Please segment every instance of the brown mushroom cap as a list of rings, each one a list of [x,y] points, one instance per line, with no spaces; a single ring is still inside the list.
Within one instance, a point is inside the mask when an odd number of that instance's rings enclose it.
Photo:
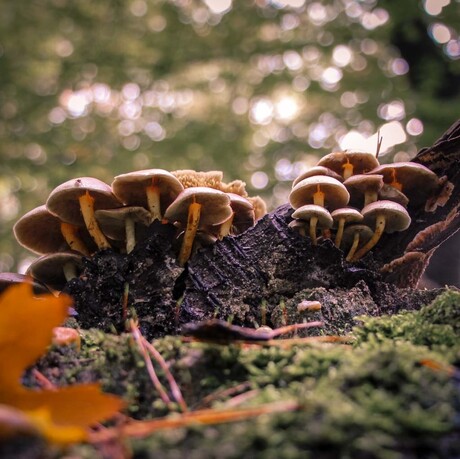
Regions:
[[[60,185],[53,190],[49,196],[46,205],[49,211],[64,221],[79,226],[84,225],[84,221],[80,209],[79,198],[88,192],[94,200],[94,209],[108,209],[121,207],[121,203],[114,195],[110,186],[98,179],[90,177],[80,177],[82,178],[72,179]]]
[[[322,175],[331,177],[341,182],[343,181],[343,177],[332,170],[326,167],[322,166],[315,166],[310,168],[302,173],[294,180],[292,184],[292,188],[298,183],[302,180],[309,177]]]
[[[136,171],[116,176],[111,185],[115,196],[126,205],[148,207],[146,191],[146,187],[154,185],[159,188],[162,212],[169,206],[184,188],[178,179],[171,173],[162,169],[150,169],[148,170]]]
[[[0,293],[6,290],[10,286],[22,283],[27,283],[32,284],[33,290],[35,294],[41,294],[45,293],[49,294],[50,290],[43,284],[37,280],[33,279],[29,276],[17,273],[4,272],[0,274]]]
[[[439,179],[437,175],[429,169],[423,165],[411,162],[401,162],[381,165],[370,171],[369,174],[381,174],[385,183],[391,185],[395,179],[402,187],[401,191],[408,197],[410,205],[417,206],[424,205],[429,197],[435,194],[439,186]]]
[[[150,225],[151,221],[151,215],[144,207],[134,206],[125,207],[114,209],[103,209],[95,211],[95,215],[102,231],[109,237],[115,240],[125,240],[126,236],[126,228],[125,223],[126,219],[131,218],[134,222],[146,227]]]
[[[318,219],[317,226],[319,228],[331,228],[333,225],[333,219],[331,215],[328,210],[323,207],[316,205],[312,204],[308,204],[298,208],[293,212],[292,217],[303,221],[309,221],[312,217],[316,217]]]
[[[376,157],[372,154],[364,152],[334,152],[325,156],[318,161],[317,166],[322,166],[332,170],[343,177],[344,165],[350,163],[353,167],[353,175],[368,172],[380,165]]]
[[[398,231],[402,231],[408,228],[411,222],[411,218],[405,208],[396,202],[383,200],[381,201],[377,201],[370,204],[363,208],[361,212],[364,218],[364,222],[371,227],[375,227],[375,222],[378,215],[385,215],[385,232],[390,233]]]
[[[343,233],[342,242],[345,249],[351,247],[356,233],[359,233],[360,238],[360,244],[363,245],[369,240],[370,240],[373,235],[373,230],[369,226],[365,225],[355,224],[356,225],[351,225],[345,228]]]
[[[331,177],[325,176],[313,176],[302,180],[295,185],[290,194],[289,199],[292,207],[296,209],[306,204],[313,203],[313,196],[317,191],[319,186],[321,191],[325,193],[325,207],[331,210],[346,206],[349,200],[349,193],[343,184],[339,181]]]
[[[187,222],[190,203],[197,203],[202,206],[200,220],[200,226],[221,224],[231,216],[232,212],[230,205],[230,199],[228,195],[221,191],[206,187],[190,187],[181,192],[176,199],[165,211],[164,218],[172,222],[178,221],[183,223]]]
[[[41,256],[30,265],[26,273],[32,276],[32,277],[56,290],[61,290],[66,285],[67,281],[65,270],[65,265],[69,263],[76,268],[77,272],[82,270],[83,267],[81,255],[75,252],[66,251],[48,254]]]
[[[336,225],[340,220],[344,220],[345,223],[358,223],[362,221],[363,217],[361,213],[356,209],[351,207],[347,207],[345,208],[341,208],[334,210],[331,215]]]
[[[378,191],[382,188],[384,184],[382,176],[377,174],[357,174],[353,175],[343,182],[344,185],[350,193],[350,204],[357,207],[361,208],[364,201],[364,196],[367,194],[372,195],[376,198],[373,200],[377,200],[378,196]]]
[[[406,195],[397,189],[390,185],[384,184],[380,191],[378,192],[378,196],[379,200],[387,200],[391,201],[396,202],[406,208],[407,208],[409,201]]]
[[[61,220],[56,216],[50,213],[46,206],[42,205],[28,212],[17,221],[13,228],[14,235],[19,244],[37,254],[43,254],[67,249],[68,245],[63,236],[61,230]],[[82,227],[78,232],[87,247],[93,251],[96,249],[95,245],[86,230]]]
[[[238,234],[253,226],[255,222],[255,215],[254,208],[251,202],[247,199],[237,194],[233,193],[227,193],[230,199],[230,205],[234,213],[232,224],[236,229]]]

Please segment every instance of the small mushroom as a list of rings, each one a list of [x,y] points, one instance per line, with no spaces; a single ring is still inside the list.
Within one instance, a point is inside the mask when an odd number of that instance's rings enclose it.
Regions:
[[[143,207],[132,206],[113,209],[96,210],[95,215],[102,231],[109,237],[115,240],[126,241],[126,253],[130,253],[133,249],[136,243],[136,226],[149,227],[151,220],[151,214]]]
[[[289,196],[289,200],[293,208],[296,209],[306,204],[313,204],[328,208],[330,210],[346,206],[349,200],[349,193],[343,184],[339,181],[331,177],[325,176],[313,176],[302,180],[295,185]]]
[[[352,260],[353,261],[357,261],[375,246],[384,232],[391,233],[397,231],[402,231],[408,228],[411,222],[411,218],[405,208],[399,204],[391,201],[376,201],[363,208],[361,212],[364,218],[364,222],[370,226],[375,228],[374,234],[370,240],[362,247],[357,251]]]
[[[292,184],[292,188],[298,183],[302,180],[309,177],[322,175],[331,177],[337,180],[342,182],[343,178],[341,174],[340,175],[328,168],[323,166],[315,166],[310,168],[302,173],[294,180]]]
[[[156,219],[161,220],[164,211],[174,200],[184,188],[178,179],[171,173],[162,169],[151,169],[132,172],[116,176],[111,186],[115,195],[123,204],[131,206],[141,206],[147,208],[150,212],[152,220]]]
[[[38,254],[43,254],[67,249],[68,248],[75,250],[87,256],[91,253],[88,247],[92,250],[96,249],[94,243],[87,232],[82,230],[82,228],[62,221],[56,216],[50,213],[46,206],[42,205],[28,212],[19,219],[14,226],[13,230],[16,240],[24,247]]]
[[[317,245],[317,240],[316,233],[317,229],[325,229],[333,227],[333,220],[331,214],[323,207],[318,205],[312,204],[308,204],[298,208],[293,212],[292,217],[303,221],[309,222],[309,234],[313,245]]]
[[[59,217],[63,221],[78,226],[84,224],[99,249],[110,248],[110,244],[100,229],[94,215],[95,210],[120,207],[121,203],[115,198],[109,185],[95,178],[87,177],[84,177],[70,180],[60,185],[53,190],[47,199],[46,206],[51,213]]]
[[[66,327],[54,327],[53,329],[52,344],[59,347],[73,345],[79,351],[81,347],[81,340],[80,335],[77,330],[72,328]]]
[[[362,221],[363,217],[361,213],[357,210],[351,207],[335,209],[331,214],[334,221],[337,225],[337,230],[335,239],[335,243],[336,247],[340,248],[343,233],[345,225],[345,223],[358,223]]]
[[[233,211],[230,217],[220,226],[219,235],[219,239],[220,239],[229,234],[235,235],[243,232],[254,225],[255,219],[255,214],[253,206],[249,200],[235,193],[227,193],[230,199],[230,205]]]
[[[256,196],[252,197],[247,197],[246,199],[252,204],[254,211],[255,221],[256,221],[263,217],[267,212],[267,207],[265,201],[259,196]]]
[[[409,201],[406,195],[397,189],[390,185],[384,184],[380,191],[378,193],[378,200],[387,200],[391,201],[396,202],[406,208],[407,208]]]
[[[358,174],[350,177],[344,181],[344,185],[350,193],[350,201],[351,205],[361,208],[369,204],[378,200],[378,193],[384,184],[382,176],[375,174]]]
[[[29,276],[16,273],[4,272],[0,274],[0,293],[4,292],[10,286],[22,283],[27,283],[32,284],[34,294],[49,294],[50,290],[42,283],[35,279],[33,279]]]
[[[83,268],[82,259],[81,255],[77,253],[68,251],[69,252],[60,252],[43,255],[33,262],[29,267],[26,274],[43,283],[55,290],[62,290],[68,281],[77,277]]]
[[[232,213],[230,205],[230,199],[226,193],[211,188],[203,187],[190,187],[181,192],[174,202],[166,209],[164,217],[171,222],[180,222],[182,226],[185,226],[185,232],[178,259],[179,265],[184,266],[190,256],[192,249],[196,233],[199,227],[203,227],[207,225],[220,225],[230,217]]]
[[[346,180],[353,175],[365,173],[379,166],[379,163],[377,159],[373,154],[362,152],[334,152],[325,156],[318,161],[317,166],[322,166],[332,170],[343,177]]]
[[[367,243],[367,241],[371,239],[373,235],[373,232],[371,228],[365,225],[349,225],[344,231],[342,240],[344,248],[350,248],[346,257],[346,261],[350,262],[353,258],[355,253],[358,248],[360,243],[363,245]]]
[[[427,200],[434,195],[439,188],[439,179],[437,175],[429,169],[423,165],[411,162],[401,162],[382,165],[369,172],[369,174],[381,174],[385,183],[390,185],[406,195],[411,206],[424,206]]]

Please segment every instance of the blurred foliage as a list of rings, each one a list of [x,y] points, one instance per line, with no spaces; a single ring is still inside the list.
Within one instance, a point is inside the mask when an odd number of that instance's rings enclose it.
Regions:
[[[44,202],[51,188],[76,176],[95,176],[110,183],[114,175],[142,168],[223,170],[228,181],[239,177],[248,183],[249,192],[263,194],[271,208],[285,201],[292,178],[322,155],[354,138],[363,141],[363,149],[374,148],[377,130],[381,128],[388,159],[405,160],[413,156],[419,147],[430,144],[458,117],[460,45],[458,35],[460,19],[458,0],[428,0],[413,2],[395,2],[387,0],[258,0],[234,2],[230,0],[132,0],[120,1],[18,0],[1,5],[0,27],[0,271],[14,271],[26,253],[12,240],[11,227],[20,215]]]

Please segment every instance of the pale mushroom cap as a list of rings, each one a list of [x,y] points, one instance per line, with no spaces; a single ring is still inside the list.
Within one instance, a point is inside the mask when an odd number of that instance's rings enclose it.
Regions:
[[[31,251],[38,254],[44,254],[67,249],[68,246],[61,232],[61,220],[56,216],[49,212],[45,204],[28,212],[17,221],[13,228],[14,235],[19,244]],[[85,245],[91,250],[96,250],[95,244],[84,227],[80,227],[78,232]]]
[[[50,291],[45,285],[38,281],[33,279],[29,276],[17,273],[4,272],[0,274],[0,294],[4,291],[9,287],[13,285],[23,283],[27,283],[32,284],[33,290],[35,294],[50,293]]]
[[[160,199],[163,210],[170,205],[184,188],[179,180],[171,173],[162,169],[151,169],[136,171],[116,176],[111,185],[115,196],[125,205],[148,207],[146,191],[147,186],[156,185],[160,191]]]
[[[333,219],[331,215],[328,210],[320,206],[312,204],[308,204],[298,208],[298,209],[293,212],[292,217],[301,220],[305,221],[309,221],[313,217],[319,218],[317,224],[318,228],[331,228],[333,225]]]
[[[231,193],[227,193],[230,199],[230,205],[234,213],[233,222],[232,224],[237,228],[238,232],[242,232],[254,225],[255,221],[255,215],[254,208],[251,202],[247,199],[237,194]]]
[[[344,186],[351,192],[351,190],[355,190],[361,193],[365,193],[366,191],[377,192],[383,187],[384,183],[382,176],[377,174],[357,174],[350,177],[343,182]]]
[[[356,209],[348,207],[349,208],[341,208],[334,210],[331,214],[332,217],[335,223],[342,219],[347,223],[357,223],[361,222],[364,218],[360,212]]]
[[[125,222],[127,218],[131,218],[135,223],[148,227],[151,222],[151,214],[143,207],[133,206],[114,209],[103,209],[95,211],[95,216],[102,231],[107,236],[116,240],[124,240],[126,236]]]
[[[289,199],[292,207],[296,209],[306,204],[313,203],[313,195],[317,190],[319,184],[321,191],[325,193],[325,207],[331,210],[346,206],[350,197],[348,192],[344,185],[339,181],[331,177],[325,176],[314,176],[302,180],[294,186],[290,194]]]
[[[354,239],[355,233],[359,233],[360,239],[360,245],[362,246],[368,241],[372,238],[374,232],[369,226],[365,225],[356,224],[345,227],[342,239],[342,245],[346,248],[351,246]]]
[[[373,154],[364,152],[334,152],[325,156],[318,161],[317,166],[322,166],[330,169],[340,175],[343,175],[343,168],[342,166],[348,162],[353,165],[353,175],[368,172],[380,165],[377,159]]]
[[[439,179],[437,175],[429,169],[423,165],[411,162],[398,162],[400,163],[385,164],[377,167],[368,173],[373,174],[381,174],[385,183],[390,184],[393,180],[393,173],[396,179],[402,186],[402,192],[409,198],[409,203],[416,206],[425,204],[426,200],[435,193],[439,186]]]
[[[187,222],[189,206],[195,202],[201,204],[200,226],[221,224],[231,216],[232,212],[230,205],[230,199],[227,194],[221,191],[206,187],[190,187],[181,192],[173,203],[165,211],[164,217],[171,222],[179,221],[183,223]]]
[[[387,200],[391,201],[396,202],[406,208],[407,208],[409,201],[406,195],[394,187],[387,184],[385,184],[382,188],[378,193],[378,198],[381,200]]]
[[[74,264],[77,268],[77,270],[81,270],[83,266],[82,261],[82,256],[75,252],[68,251],[43,255],[33,262],[28,268],[27,273],[37,280],[57,290],[61,290],[65,285],[67,281],[64,274],[64,266],[68,263]]]
[[[253,197],[249,197],[247,198],[251,203],[253,205],[255,217],[255,220],[258,220],[264,216],[267,212],[267,206],[264,200],[259,196],[255,196]]]
[[[322,166],[315,166],[302,173],[293,181],[292,188],[298,183],[302,180],[309,177],[321,175],[331,177],[342,182],[343,181],[343,177],[332,170],[326,167]]]
[[[107,209],[121,207],[121,204],[114,195],[110,186],[98,179],[90,177],[82,177],[67,181],[55,188],[50,194],[46,203],[46,206],[51,213],[57,216],[64,221],[76,225],[80,225],[85,224],[80,209],[79,198],[88,192],[94,200],[94,209]]]
[[[411,222],[411,218],[405,208],[396,202],[383,200],[374,202],[364,207],[361,212],[364,218],[364,222],[374,228],[376,219],[378,215],[385,215],[385,232],[390,233],[397,231],[402,231],[408,228]]]

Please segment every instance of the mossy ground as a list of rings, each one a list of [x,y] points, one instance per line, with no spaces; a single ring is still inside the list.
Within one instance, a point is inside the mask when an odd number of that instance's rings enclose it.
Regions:
[[[373,458],[460,457],[460,292],[446,289],[430,304],[416,311],[381,317],[361,316],[352,333],[354,345],[306,343],[286,347],[270,344],[249,346],[239,343],[224,345],[209,343],[185,342],[179,337],[167,337],[155,341],[154,345],[164,358],[181,389],[189,409],[220,408],[235,404],[238,395],[242,393],[238,407],[255,406],[270,402],[296,401],[299,410],[268,414],[239,422],[217,425],[202,425],[158,431],[142,439],[123,439],[128,451],[136,458],[336,458]],[[178,410],[177,404],[167,405],[161,401],[147,373],[143,360],[130,334],[113,335],[94,330],[82,331],[82,348],[79,353],[73,347],[54,348],[37,364],[37,368],[56,385],[99,380],[104,390],[122,396],[127,402],[126,415],[142,420],[169,415]],[[65,453],[79,457],[102,458],[104,453],[94,445],[75,445]],[[160,380],[168,387],[164,372],[154,363]],[[219,396],[231,387],[240,389]],[[24,382],[35,385],[29,374]],[[329,330],[340,334],[340,329]]]

